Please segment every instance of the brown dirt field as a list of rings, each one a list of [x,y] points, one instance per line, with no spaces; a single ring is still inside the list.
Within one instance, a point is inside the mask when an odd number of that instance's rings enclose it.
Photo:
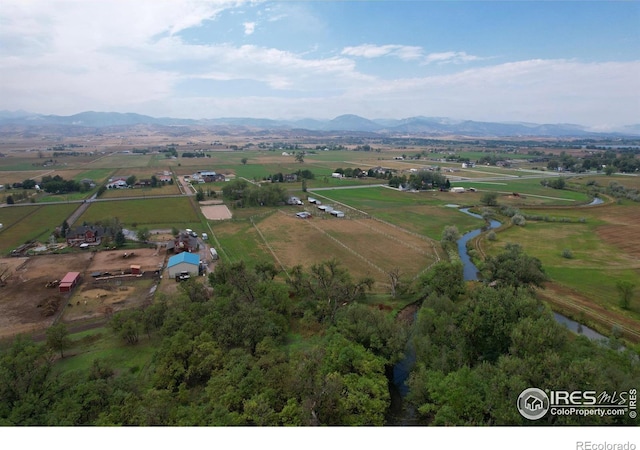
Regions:
[[[202,206],[200,208],[204,216],[209,220],[220,220],[231,219],[232,215],[230,211],[226,205],[208,205]]]
[[[124,281],[114,279],[107,283],[88,281],[80,289],[76,289],[69,300],[69,304],[65,309],[62,317],[65,322],[69,322],[105,316],[124,309],[142,305],[147,299],[153,280],[149,279],[144,280],[132,279]]]
[[[43,305],[49,300],[59,297],[63,299],[57,288],[47,288],[46,283],[50,281],[63,278],[69,270],[83,272],[90,264],[91,253],[68,255],[47,255],[31,257],[24,260],[24,264],[17,268],[8,280],[5,287],[0,288],[0,337],[8,336],[28,332],[41,328],[50,324],[54,317],[43,317],[42,310],[38,305]]]
[[[640,209],[636,206],[629,206],[619,207],[608,207],[605,213],[601,215],[601,218],[608,222],[608,225],[599,226],[597,229],[598,236],[605,242],[614,245],[622,251],[636,258],[640,258],[640,222],[637,221],[640,214]]]
[[[304,220],[290,214],[280,213],[259,222],[258,227],[278,259],[284,266],[289,268],[299,264],[306,267],[337,257],[343,265],[348,268],[354,278],[369,276],[376,280],[375,291],[388,291],[388,272],[398,267],[403,276],[415,276],[434,262],[436,258],[430,243],[411,234],[374,220],[353,220],[333,218],[324,219],[316,217]]]
[[[597,235],[605,242],[615,246],[623,252],[636,258],[640,258],[640,227],[635,227],[628,225],[605,225],[597,228]]]
[[[155,271],[164,261],[166,254],[162,249],[157,254],[155,249],[135,249],[135,256],[124,259],[122,251],[88,252],[60,255],[45,255],[26,258],[4,258],[0,262],[13,267],[13,272],[7,281],[7,285],[0,288],[0,337],[11,336],[20,333],[28,333],[44,328],[50,324],[55,316],[44,316],[43,311],[48,301],[59,301],[56,313],[60,313],[64,304],[70,300],[72,304],[70,311],[77,307],[75,297],[89,287],[93,290],[91,273],[98,271],[109,271],[113,273],[129,269],[131,264],[140,265],[143,271]],[[86,308],[75,314],[71,313],[68,318],[65,310],[65,320],[75,320],[79,318],[94,317],[105,313],[104,304],[122,301],[120,297],[126,292],[127,306],[133,305],[137,301],[144,301],[152,280],[135,278],[124,281],[122,285],[127,287],[127,291],[120,291],[107,287],[111,295],[99,304],[94,302]],[[83,275],[79,285],[72,293],[70,298],[65,294],[60,294],[57,288],[47,288],[46,283],[53,280],[60,280],[70,271],[77,271]]]
[[[166,256],[166,252],[163,248],[158,250],[154,249],[143,248],[143,249],[126,250],[127,254],[132,252],[135,254],[126,258],[122,258],[125,251],[119,250],[95,252],[90,268],[86,270],[88,275],[92,272],[99,271],[120,272],[130,269],[130,265],[140,265],[142,271],[155,271],[163,264]]]

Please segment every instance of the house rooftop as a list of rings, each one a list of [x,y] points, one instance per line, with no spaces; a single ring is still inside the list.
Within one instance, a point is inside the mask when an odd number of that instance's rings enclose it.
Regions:
[[[196,265],[200,265],[200,259],[198,254],[186,252],[182,252],[169,258],[167,267],[172,267],[183,262],[185,262]]]

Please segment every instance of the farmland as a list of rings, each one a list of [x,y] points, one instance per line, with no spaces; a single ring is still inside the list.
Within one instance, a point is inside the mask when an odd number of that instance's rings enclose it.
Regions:
[[[83,212],[75,221],[75,225],[107,222],[116,217],[127,229],[169,230],[190,228],[210,234],[210,244],[216,246],[222,261],[256,263],[269,261],[282,270],[279,277],[284,280],[292,266],[308,267],[334,258],[347,267],[354,278],[373,277],[373,292],[379,297],[389,294],[389,272],[398,271],[405,280],[414,280],[436,261],[446,258],[439,244],[444,228],[454,224],[461,233],[483,226],[483,221],[459,212],[458,207],[471,206],[481,213],[484,193],[496,192],[498,207],[490,208],[504,224],[510,219],[500,216],[499,206],[518,208],[524,215],[546,219],[528,220],[525,227],[503,227],[496,233],[497,239],[489,242],[483,234],[479,241],[480,254],[494,255],[508,242],[520,243],[526,252],[540,259],[552,281],[549,286],[557,292],[564,290],[596,306],[634,320],[640,320],[638,300],[628,312],[617,306],[616,282],[640,279],[637,202],[608,200],[605,206],[584,207],[591,199],[586,184],[606,186],[613,181],[629,189],[640,188],[639,177],[596,174],[565,175],[569,189],[553,189],[542,185],[540,180],[556,178],[560,174],[536,168],[527,153],[511,153],[514,168],[479,165],[465,169],[450,157],[480,158],[487,155],[505,156],[493,151],[479,151],[470,145],[413,144],[403,148],[388,144],[374,145],[375,151],[351,151],[355,144],[339,150],[319,151],[317,140],[307,146],[302,163],[294,157],[296,150],[258,148],[262,143],[259,138],[227,137],[225,143],[219,143],[220,136],[201,136],[198,144],[156,134],[123,140],[103,135],[73,154],[54,156],[36,141],[24,145],[30,152],[19,151],[16,145],[0,162],[0,183],[7,185],[27,179],[39,180],[43,175],[59,175],[66,179],[92,179],[99,187],[112,177],[134,175],[139,181],[164,172],[180,178],[203,169],[262,183],[269,175],[309,170],[315,177],[306,181],[306,193],[300,181],[281,184],[287,193],[303,198],[305,206],[244,207],[228,204],[232,220],[207,220],[192,198],[183,194],[176,183],[154,188],[114,189],[104,192],[101,197],[85,203],[97,190],[64,194],[32,193],[20,203],[34,203],[0,209],[0,251],[5,254],[30,239],[46,243],[55,229],[83,204]],[[451,185],[476,189],[462,193],[432,191],[412,192],[389,188],[383,178],[335,178],[330,175],[338,168],[365,169],[380,167],[407,178],[418,170],[438,170],[451,180]],[[346,213],[344,219],[337,219],[307,203],[308,195]],[[146,145],[159,149],[175,146],[178,158],[154,151],[144,154],[130,152]],[[219,142],[203,150],[203,158],[183,158],[182,153],[200,151],[203,142]],[[221,191],[223,182],[198,185],[204,192]],[[146,285],[138,290],[122,291],[123,298],[141,295],[148,290]],[[296,212],[307,210],[313,217],[305,221],[294,216]],[[1,191],[0,200],[20,191]],[[162,292],[175,291],[175,286],[169,282]],[[564,249],[571,251],[572,259],[561,256]],[[66,320],[75,320],[73,315],[65,315]],[[83,316],[79,307],[74,314]]]

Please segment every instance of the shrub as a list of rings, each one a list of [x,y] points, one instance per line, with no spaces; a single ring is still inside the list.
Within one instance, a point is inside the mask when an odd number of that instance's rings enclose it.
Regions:
[[[516,214],[511,218],[511,222],[515,225],[518,226],[525,226],[526,222],[525,218],[520,214]]]
[[[566,249],[566,247],[562,252],[562,257],[568,259],[572,259],[573,257],[573,255],[570,249]]]
[[[488,192],[484,193],[480,200],[483,205],[490,206],[497,206],[498,202],[497,201],[497,193],[493,192]]]
[[[497,238],[497,236],[495,232],[494,231],[490,231],[487,235],[487,239],[490,241],[495,241]]]

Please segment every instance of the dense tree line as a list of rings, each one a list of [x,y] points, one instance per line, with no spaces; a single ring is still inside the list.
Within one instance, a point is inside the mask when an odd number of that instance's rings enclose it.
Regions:
[[[586,388],[620,392],[638,386],[640,370],[637,352],[615,350],[570,334],[555,322],[550,312],[531,292],[546,277],[538,261],[523,253],[519,247],[510,247],[502,254],[488,260],[483,269],[484,285],[466,286],[459,261],[438,263],[409,289],[408,295],[421,305],[411,328],[386,313],[365,303],[371,279],[353,279],[347,269],[334,260],[290,270],[286,282],[279,281],[279,271],[272,263],[220,262],[204,284],[191,279],[180,284],[176,297],[159,297],[147,308],[116,313],[110,321],[110,331],[128,347],[153,342],[154,355],[149,364],[116,373],[104,359],[96,359],[86,369],[62,372],[54,370],[55,356],[63,357],[71,344],[63,325],[52,328],[44,345],[20,337],[0,353],[0,425],[300,425],[383,425],[390,403],[388,370],[403,357],[406,348],[414,348],[416,363],[408,382],[408,398],[420,423],[439,425],[511,425],[532,424],[518,414],[514,400],[527,387],[578,390]],[[633,424],[628,417],[550,416],[535,424]],[[507,275],[505,267],[518,268]]]
[[[225,184],[222,189],[223,197],[228,200],[232,201],[234,205],[242,207],[249,206],[276,206],[284,203],[288,197],[284,188],[278,184],[256,185],[248,183],[247,181],[238,179]]]

